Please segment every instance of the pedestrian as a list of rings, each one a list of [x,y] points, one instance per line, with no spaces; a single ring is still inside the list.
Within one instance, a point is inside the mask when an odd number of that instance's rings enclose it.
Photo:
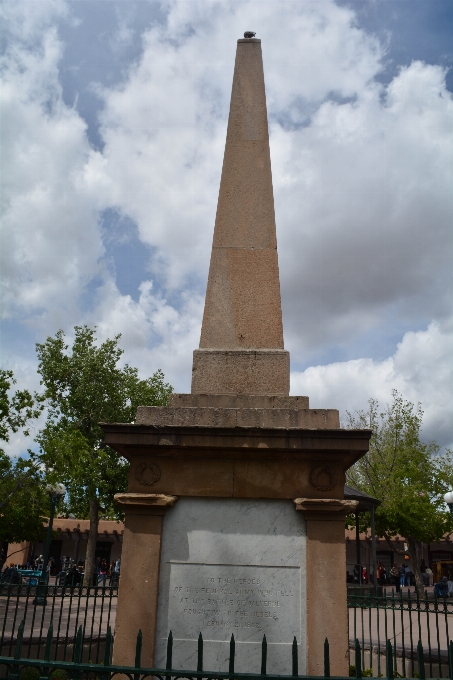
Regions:
[[[383,579],[383,567],[380,561],[377,564],[376,574],[377,576],[377,583],[382,586],[383,584],[382,577]]]
[[[453,575],[452,570],[448,565],[447,567],[447,578],[448,594],[450,597],[453,593]]]
[[[400,591],[400,570],[397,565],[398,564],[394,563],[390,573],[392,580],[392,585],[394,585],[396,589],[396,592],[399,593]]]
[[[412,569],[408,566],[410,565],[406,565],[406,584],[407,586],[411,586],[412,576]]]
[[[107,564],[105,559],[103,559],[100,564],[99,567],[99,574],[97,583],[99,584],[102,580],[104,586],[106,585],[107,571]]]

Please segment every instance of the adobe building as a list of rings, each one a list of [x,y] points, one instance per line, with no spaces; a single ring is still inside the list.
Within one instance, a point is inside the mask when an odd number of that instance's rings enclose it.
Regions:
[[[89,527],[89,520],[82,520],[74,518],[66,518],[59,516],[53,520],[53,538],[50,545],[49,557],[53,557],[56,560],[66,557],[73,559],[76,563],[85,561]],[[98,529],[95,556],[105,560],[109,564],[121,557],[124,527],[123,523],[106,520],[100,520]],[[9,544],[7,550],[7,559],[4,565],[5,569],[11,563],[24,566],[34,557],[44,554],[44,542],[31,543],[27,541],[16,544]],[[47,527],[48,522],[44,519],[43,524]]]
[[[250,37],[238,40],[227,134],[200,342],[194,353],[191,394],[173,394],[168,407],[139,407],[134,424],[103,424],[106,443],[130,461],[128,491],[115,497],[126,511],[114,655],[115,664],[133,664],[137,629],[143,629],[143,666],[165,667],[166,639],[172,630],[174,668],[195,669],[198,634],[204,637],[204,668],[215,671],[228,670],[230,635],[236,640],[236,670],[259,673],[263,634],[267,638],[268,673],[291,674],[291,646],[295,636],[299,647],[299,674],[323,675],[323,647],[326,636],[330,643],[332,675],[348,675],[348,649],[344,518],[356,507],[356,501],[344,500],[345,471],[368,450],[370,430],[341,430],[338,410],[309,408],[308,396],[289,396],[290,378],[289,353],[284,347],[275,220],[261,41]]]

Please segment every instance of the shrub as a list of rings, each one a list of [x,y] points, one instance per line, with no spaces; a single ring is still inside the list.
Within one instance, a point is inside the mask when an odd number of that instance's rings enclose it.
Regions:
[[[49,680],[68,680],[69,678],[67,671],[63,669],[56,669],[51,672],[51,673],[49,677]]]
[[[21,668],[19,675],[19,680],[39,680],[40,676],[39,669],[35,667],[28,666]]]

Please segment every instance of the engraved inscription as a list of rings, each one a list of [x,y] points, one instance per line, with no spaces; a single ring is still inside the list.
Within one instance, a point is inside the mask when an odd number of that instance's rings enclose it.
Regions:
[[[193,637],[195,631],[204,631],[212,639],[224,639],[234,633],[236,639],[240,632],[251,633],[242,639],[259,641],[264,633],[273,641],[287,642],[287,635],[298,635],[300,631],[300,574],[298,568],[278,568],[266,567],[177,564],[171,564],[170,593],[170,618],[177,622],[181,637]]]

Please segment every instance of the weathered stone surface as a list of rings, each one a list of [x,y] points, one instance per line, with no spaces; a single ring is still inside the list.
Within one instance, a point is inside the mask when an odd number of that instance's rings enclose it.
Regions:
[[[229,408],[254,408],[277,409],[281,408],[290,409],[309,409],[309,398],[305,396],[256,395],[241,394],[237,395],[221,394],[188,394],[174,393],[170,395],[169,404],[170,407],[198,407]]]
[[[244,40],[238,42],[223,167],[219,194],[199,351],[194,352],[192,393],[241,394],[289,394],[289,356],[284,349],[275,220],[265,90],[260,40]],[[280,354],[257,350],[282,350]],[[225,352],[212,350],[230,350]]]
[[[164,667],[166,658],[166,639],[171,629],[174,635],[173,666],[180,669],[196,667],[197,638],[200,631],[207,642],[204,646],[204,667],[228,671],[229,643],[232,633],[236,642],[236,667],[244,672],[258,672],[260,668],[262,636],[266,634],[268,649],[268,673],[291,674],[291,643],[295,635],[299,643],[299,673],[305,673],[305,654],[306,622],[305,617],[306,529],[303,515],[294,511],[292,501],[280,501],[183,498],[165,515],[161,559],[156,645],[156,667]]]
[[[289,396],[289,353],[284,350],[225,350],[199,349],[194,351],[192,378],[192,393],[277,395],[284,396]]]
[[[231,408],[197,407],[158,407],[146,406],[137,408],[136,425],[151,425],[157,427],[194,427],[217,428],[286,428],[319,428],[324,429],[339,428],[339,410],[314,409],[260,408]]]

